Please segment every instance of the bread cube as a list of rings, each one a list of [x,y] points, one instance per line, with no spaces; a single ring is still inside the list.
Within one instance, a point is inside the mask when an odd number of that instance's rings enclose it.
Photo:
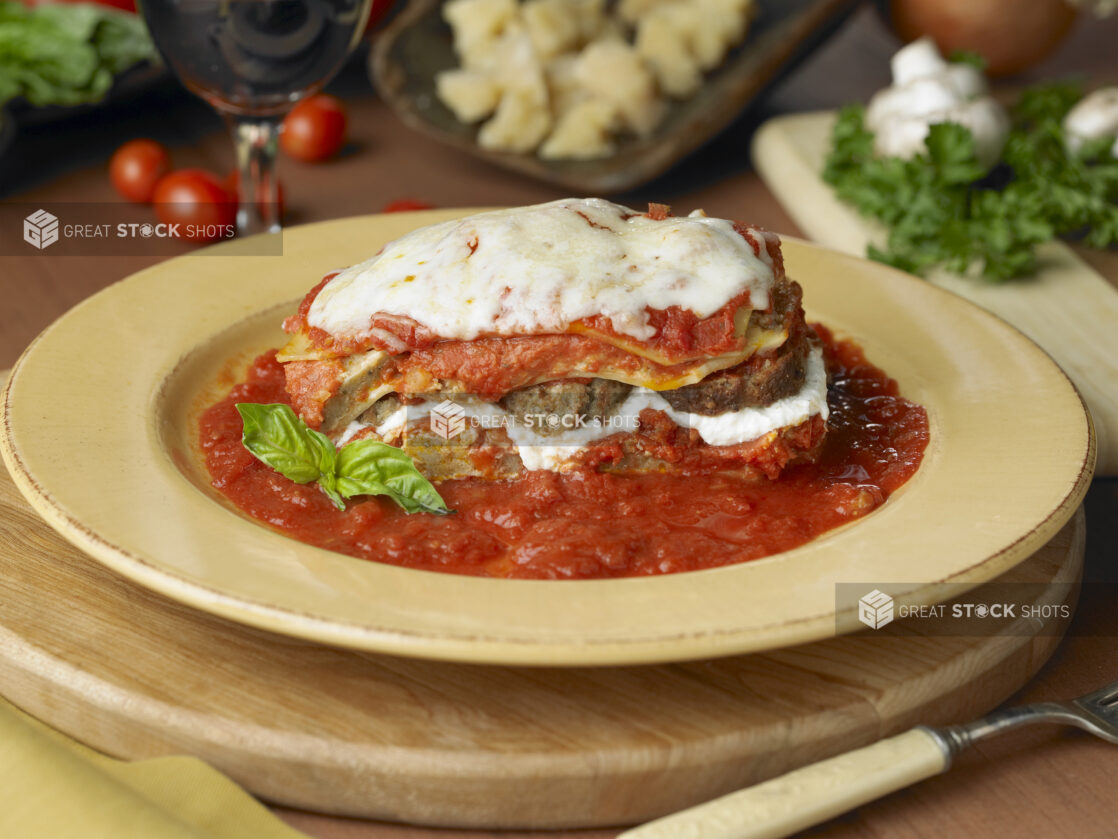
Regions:
[[[658,96],[655,80],[636,50],[624,42],[608,40],[593,42],[582,51],[575,66],[575,75],[583,89],[593,96],[615,105],[625,127],[642,136],[647,136],[658,126],[664,114],[665,104]]]
[[[684,3],[672,3],[657,7],[641,20],[637,30],[636,50],[652,69],[661,90],[669,96],[681,99],[693,95],[702,84],[702,72],[689,44],[691,32],[694,27],[694,8]]]
[[[531,88],[514,88],[504,90],[494,116],[481,127],[478,136],[478,144],[484,149],[520,153],[533,152],[551,128],[552,120],[545,100],[535,96]]]
[[[469,125],[491,115],[498,105],[501,94],[501,89],[489,74],[461,69],[441,72],[436,79],[436,90],[439,100],[451,110],[459,121]]]
[[[675,2],[675,0],[619,0],[615,8],[615,13],[620,20],[632,26],[636,26],[642,17],[656,7],[665,3]]]
[[[615,151],[612,135],[617,126],[618,117],[616,106],[600,98],[588,98],[574,104],[558,119],[556,126],[539,151],[540,156],[546,159],[592,159],[608,156]]]
[[[452,29],[455,51],[464,62],[467,56],[480,54],[496,39],[500,36],[517,15],[518,11],[516,0],[450,0],[443,6],[442,15]]]
[[[547,61],[561,54],[578,48],[584,40],[582,25],[579,16],[580,10],[572,0],[528,0],[521,8],[522,19],[538,56],[543,61]]]

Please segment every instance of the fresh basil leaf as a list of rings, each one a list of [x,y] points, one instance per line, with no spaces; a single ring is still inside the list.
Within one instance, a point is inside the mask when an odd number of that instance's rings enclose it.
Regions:
[[[265,464],[296,483],[304,484],[316,481],[337,509],[344,509],[345,505],[336,488],[336,464],[337,454],[333,443],[323,434],[307,426],[288,405],[275,404],[237,403],[236,407],[242,418],[243,425],[242,442],[246,449]]]
[[[319,465],[320,473],[317,480],[322,490],[339,510],[345,510],[345,504],[337,489],[336,471],[337,451],[328,437],[318,431],[308,428],[304,424],[313,449],[313,455]]]
[[[328,479],[328,485],[332,487],[336,469],[337,452],[333,444],[328,437],[316,430],[308,428],[303,424],[305,430],[310,439],[315,461],[318,465],[320,473],[319,480]]]
[[[345,511],[345,501],[336,489],[336,478],[333,474],[328,476],[324,475],[318,481],[319,486],[338,510]]]
[[[327,438],[307,427],[288,405],[274,404],[237,403],[236,407],[243,421],[242,444],[258,459],[294,482],[304,484],[317,480],[325,472],[334,475],[334,447]]]
[[[315,481],[338,509],[345,510],[344,499],[359,495],[387,495],[409,513],[417,512],[448,513],[446,505],[433,486],[416,468],[409,455],[402,450],[379,441],[361,440],[345,445],[339,453],[326,435],[308,427],[286,404],[237,403],[236,407],[243,420],[242,444],[259,460],[296,483],[304,484]]]
[[[441,514],[449,512],[445,503],[432,484],[418,471],[409,455],[402,450],[379,441],[365,439],[352,442],[341,449],[337,461],[337,490],[345,498],[361,495],[387,495],[409,513],[420,511]]]

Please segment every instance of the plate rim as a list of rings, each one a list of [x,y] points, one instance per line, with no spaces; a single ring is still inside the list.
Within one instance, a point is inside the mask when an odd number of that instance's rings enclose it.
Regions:
[[[184,577],[147,557],[136,555],[75,519],[31,473],[12,438],[10,399],[24,366],[57,325],[127,281],[142,282],[148,273],[165,271],[166,262],[140,271],[84,300],[41,332],[18,359],[0,395],[0,451],[21,492],[54,529],[105,565],[148,588],[202,610],[277,633],[333,645],[414,657],[491,664],[527,664],[555,666],[637,664],[714,657],[792,645],[835,635],[835,611],[748,628],[705,629],[671,636],[653,635],[622,640],[557,639],[554,643],[504,634],[447,637],[392,628],[358,625],[276,604],[262,603]],[[1004,548],[942,579],[918,586],[920,592],[953,583],[962,576],[966,585],[976,586],[1023,560],[1020,545],[1042,543],[1072,516],[1089,484],[1095,452],[1095,439],[1090,417],[1078,392],[1054,362],[1050,363],[1077,398],[1086,420],[1087,444],[1076,477],[1061,500],[1042,519]],[[1034,348],[1034,343],[1001,319],[948,292],[881,266],[874,266],[910,281],[994,320]],[[487,584],[510,586],[598,586],[637,581],[645,582],[646,577],[621,580],[573,581],[486,580]],[[478,211],[473,208],[409,214],[417,224]],[[865,262],[791,237],[781,237],[786,243],[850,262]],[[386,216],[374,215],[303,225],[304,234],[322,225],[369,223]],[[750,567],[751,562],[716,569],[647,579],[677,579]],[[299,543],[299,548],[351,561],[356,560]],[[404,574],[443,574],[385,566]],[[277,306],[278,297],[261,302],[261,310]],[[261,533],[290,542],[290,538],[256,527]],[[824,541],[837,531],[820,536]],[[910,483],[922,476],[919,470]]]

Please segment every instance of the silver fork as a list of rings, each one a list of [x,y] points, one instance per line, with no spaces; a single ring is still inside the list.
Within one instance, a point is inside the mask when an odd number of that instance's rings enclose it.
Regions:
[[[979,740],[1028,724],[1050,722],[1076,726],[1111,743],[1118,744],[1118,681],[1071,701],[1040,703],[1003,709],[968,724],[936,728],[921,726],[869,746],[824,760],[746,789],[657,820],[622,833],[617,839],[780,839],[887,794],[947,770],[956,754]]]

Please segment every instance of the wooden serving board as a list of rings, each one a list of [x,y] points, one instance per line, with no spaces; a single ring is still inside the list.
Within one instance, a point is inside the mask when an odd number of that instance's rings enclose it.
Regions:
[[[1097,475],[1118,475],[1118,290],[1060,241],[1052,241],[1039,250],[1041,268],[1035,276],[1002,283],[991,283],[940,272],[930,273],[928,280],[976,303],[1009,322],[1046,350],[1076,384],[1094,419],[1098,448]],[[830,248],[862,256],[869,242],[882,243],[884,229],[839,200],[821,176],[835,114],[828,111],[773,118],[755,133],[752,150],[753,165],[791,217],[810,238]]]
[[[259,631],[190,609],[132,583],[78,552],[41,521],[0,471],[0,694],[39,718],[99,750],[130,759],[185,752],[206,760],[261,797],[291,806],[330,813],[444,826],[500,828],[551,828],[626,824],[663,815],[920,723],[939,724],[974,718],[1002,701],[1028,680],[1055,649],[1064,626],[1048,626],[1049,634],[1018,634],[981,638],[887,635],[868,633],[757,655],[671,665],[592,669],[505,668],[438,663],[334,649]],[[1002,580],[1077,582],[1083,558],[1084,524],[1082,510],[1050,543]]]

